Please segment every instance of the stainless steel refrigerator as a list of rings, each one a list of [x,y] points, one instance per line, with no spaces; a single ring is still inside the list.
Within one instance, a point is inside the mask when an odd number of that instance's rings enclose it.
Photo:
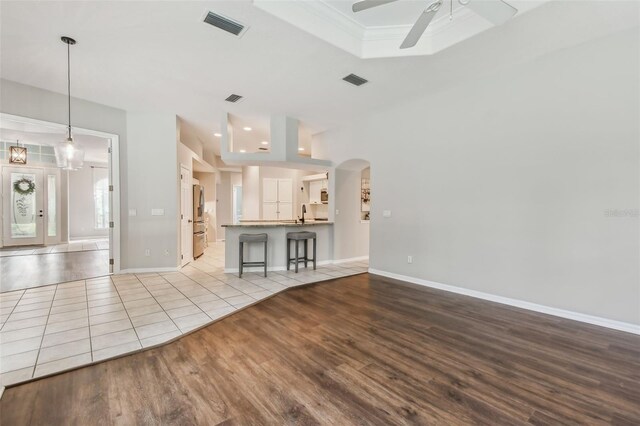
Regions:
[[[200,185],[193,185],[193,216],[194,220],[193,227],[193,254],[195,259],[201,256],[204,252],[206,244],[204,213],[204,187]]]

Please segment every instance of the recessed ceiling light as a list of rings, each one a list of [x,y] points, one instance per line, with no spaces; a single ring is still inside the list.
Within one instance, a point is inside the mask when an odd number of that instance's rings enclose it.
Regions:
[[[244,126],[246,127],[243,127],[243,130],[247,131],[251,131],[252,129],[252,128],[248,126]]]
[[[267,145],[270,143],[267,141],[262,141],[261,144],[263,145]]]
[[[217,137],[221,137],[222,136],[221,133],[214,133],[214,136]]]
[[[304,148],[303,147],[299,147],[298,150],[300,151],[304,151]]]
[[[246,150],[244,149],[240,149],[239,152],[242,153],[246,153]]]

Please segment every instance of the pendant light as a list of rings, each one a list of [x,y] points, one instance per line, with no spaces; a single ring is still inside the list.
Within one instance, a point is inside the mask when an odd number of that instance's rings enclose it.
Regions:
[[[10,150],[9,161],[10,164],[14,164],[27,165],[27,148],[20,146],[19,140],[16,140],[16,146],[10,146]]]
[[[67,136],[66,140],[60,143],[54,147],[57,165],[60,168],[67,170],[75,170],[79,169],[83,166],[84,158],[84,151],[76,146],[72,136],[71,119],[71,100],[70,87],[71,83],[70,74],[70,46],[76,44],[76,41],[72,38],[65,36],[61,37],[61,39],[67,46],[67,60],[68,82],[68,117]]]

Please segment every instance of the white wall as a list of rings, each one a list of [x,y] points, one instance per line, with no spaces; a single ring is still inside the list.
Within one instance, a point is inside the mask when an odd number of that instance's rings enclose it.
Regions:
[[[480,79],[472,79],[355,121],[352,125],[323,134],[320,138],[335,164],[351,158],[365,158],[371,162],[372,186],[371,243],[370,266],[379,270],[628,323],[640,324],[639,179],[639,34],[637,28],[549,54]],[[629,209],[631,214],[616,217],[606,214],[612,209]],[[382,210],[392,210],[391,218],[382,218]],[[414,256],[414,264],[407,264],[407,255]]]
[[[104,163],[85,163],[83,168],[78,170],[69,172],[69,180],[68,184],[69,192],[68,196],[69,200],[69,237],[72,239],[78,239],[94,237],[108,237],[108,229],[95,229],[95,209],[93,180],[94,167],[106,168],[109,166]]]
[[[136,209],[136,216],[129,217],[129,228],[127,244],[129,256],[134,260],[129,263],[138,268],[167,268],[176,267],[179,263],[180,250],[179,213],[179,175],[176,134],[176,115],[168,113],[137,113],[127,112],[127,125],[128,145],[127,149],[128,171],[127,200],[128,209]],[[157,216],[152,215],[152,209],[163,209],[165,214]],[[149,257],[145,255],[147,249],[150,253]]]
[[[262,202],[261,194],[260,167],[258,166],[244,166],[242,170],[243,202],[242,201],[243,220],[253,220],[261,218]]]
[[[243,185],[242,178],[243,180],[242,173],[236,172],[220,172],[220,178],[216,186],[216,199],[217,197],[216,210],[217,233],[216,237],[218,240],[225,239],[225,228],[221,225],[233,223],[232,208],[232,189],[233,185]]]

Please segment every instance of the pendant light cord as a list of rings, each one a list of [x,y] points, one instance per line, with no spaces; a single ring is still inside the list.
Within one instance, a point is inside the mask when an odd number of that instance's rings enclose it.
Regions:
[[[68,107],[68,138],[71,139],[71,107],[70,86],[70,43],[67,43],[68,53]]]

